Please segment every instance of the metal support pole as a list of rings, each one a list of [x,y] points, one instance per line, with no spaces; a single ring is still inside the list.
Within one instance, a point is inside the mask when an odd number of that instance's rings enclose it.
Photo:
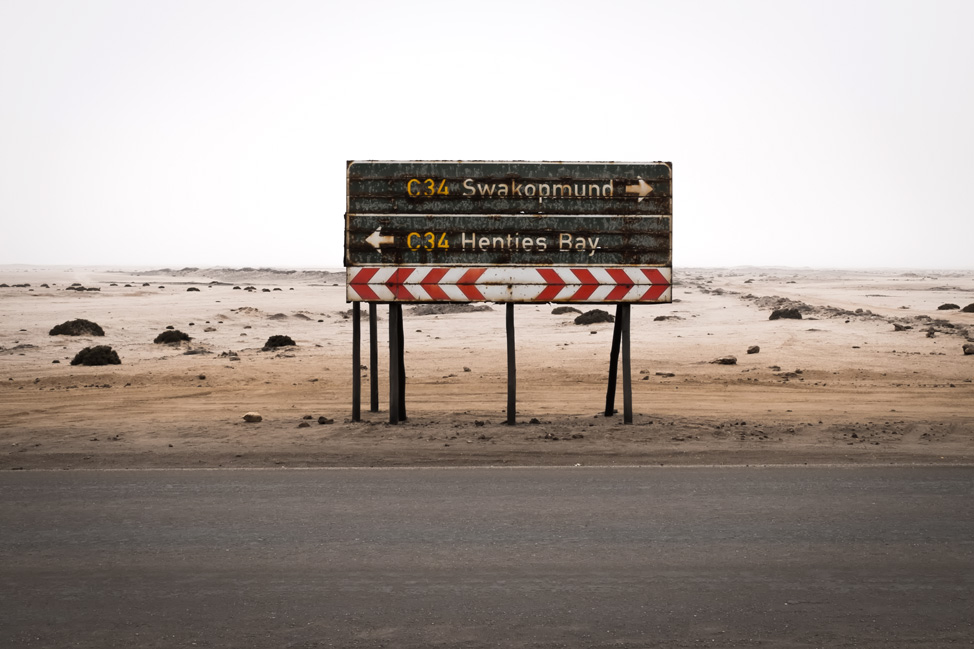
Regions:
[[[630,424],[633,422],[632,399],[631,365],[630,344],[630,323],[631,307],[630,303],[620,304],[621,314],[623,316],[622,339],[622,356],[624,411],[624,424]]]
[[[389,382],[390,386],[389,409],[389,424],[395,424],[399,422],[400,405],[399,401],[400,397],[399,351],[399,334],[398,330],[399,322],[396,316],[396,303],[389,303]]]
[[[516,425],[516,370],[515,347],[514,318],[514,307],[513,303],[506,303],[506,310],[507,355],[508,371],[507,425]]]
[[[623,321],[622,320],[622,304],[617,304],[610,354],[610,359],[605,408],[604,416],[609,417],[615,415],[615,410],[614,406],[618,369],[618,362]]]
[[[379,412],[379,407],[378,356],[377,325],[377,304],[369,302],[369,309],[370,356],[370,412]]]
[[[361,360],[360,353],[361,331],[360,316],[361,314],[359,302],[353,302],[352,315],[353,324],[352,341],[352,364],[353,368],[352,387],[352,421],[357,422],[361,420],[361,409],[360,405],[361,399]]]
[[[399,421],[407,421],[406,406],[406,380],[404,354],[404,333],[403,312],[401,303],[396,303],[396,314],[398,321],[397,329],[398,331],[398,342],[399,360],[398,364],[399,382]]]

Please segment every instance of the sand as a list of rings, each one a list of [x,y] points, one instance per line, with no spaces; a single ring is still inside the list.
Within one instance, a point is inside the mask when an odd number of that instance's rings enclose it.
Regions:
[[[105,468],[369,466],[974,463],[974,355],[964,355],[962,345],[974,336],[974,313],[938,310],[943,303],[974,304],[974,272],[676,268],[673,304],[632,308],[633,425],[602,415],[613,324],[575,326],[572,315],[552,315],[553,305],[517,305],[518,425],[506,426],[505,307],[482,312],[419,316],[404,308],[408,422],[388,425],[388,324],[385,306],[379,306],[379,413],[369,413],[369,372],[363,371],[363,422],[351,423],[351,331],[342,273],[211,269],[152,272],[90,268],[0,267],[0,350],[0,470]],[[121,365],[90,367],[69,365],[78,350],[107,343],[119,354]],[[105,337],[49,336],[51,327],[80,317],[102,325]],[[152,343],[170,325],[194,338],[177,346]],[[803,319],[768,320],[774,306],[801,307]],[[290,335],[296,346],[262,351],[271,335]],[[733,366],[710,363],[729,354],[738,358]],[[260,423],[244,422],[246,412],[260,412]],[[362,362],[369,363],[366,321]],[[74,282],[100,291],[66,290]]]

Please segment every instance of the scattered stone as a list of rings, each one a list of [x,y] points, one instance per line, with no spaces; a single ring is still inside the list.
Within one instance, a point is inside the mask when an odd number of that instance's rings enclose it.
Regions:
[[[539,419],[537,418],[531,418],[529,422],[529,423],[533,425],[537,425],[541,423]]]
[[[565,314],[576,313],[581,314],[582,312],[578,309],[574,307],[570,306],[558,306],[553,309],[551,313],[554,315],[561,315]]]
[[[323,416],[319,416],[317,420],[319,425],[324,425],[333,424],[335,420]]]
[[[282,313],[278,313],[268,316],[268,319],[275,320],[285,320],[289,317],[286,314]]]
[[[208,333],[211,332],[215,332],[218,330],[214,327],[210,326],[211,327],[205,327],[203,331]]]
[[[802,319],[802,315],[799,309],[795,308],[774,309],[768,320],[787,319]]]
[[[670,372],[656,372],[655,375],[658,376],[665,378],[671,378],[675,377],[675,374]]]
[[[189,292],[200,292],[200,289],[196,287],[190,287],[186,289],[188,293]]]
[[[730,355],[721,357],[711,361],[711,364],[730,365],[735,365],[737,362],[737,357]]]
[[[262,416],[257,412],[248,412],[243,415],[243,421],[250,423],[256,423],[262,421]]]
[[[972,303],[962,308],[961,311],[967,313],[974,313],[974,303]]]
[[[579,325],[587,325],[599,323],[610,323],[614,322],[614,316],[603,310],[599,309],[594,309],[583,313],[575,318],[574,324]]]
[[[117,365],[122,364],[118,355],[111,346],[103,345],[98,346],[87,347],[78,352],[70,363],[72,365],[96,366],[111,365]]]
[[[963,351],[965,355],[974,355],[974,343],[965,343],[963,346]]]
[[[752,345],[747,348],[747,354],[756,354],[760,352],[760,347],[756,345]]]
[[[913,328],[911,325],[904,325],[897,323],[893,323],[894,329],[895,332],[910,330]]]
[[[157,344],[179,344],[180,342],[193,340],[186,333],[173,329],[172,330],[168,329],[157,335],[153,342]]]
[[[300,428],[306,428],[310,427],[310,422],[309,424],[307,421],[303,421],[299,423],[297,427]]]
[[[198,380],[206,380],[206,375],[204,374],[199,374],[198,376]]]
[[[85,319],[76,319],[71,321],[67,321],[50,329],[49,335],[94,336],[105,336],[104,330],[98,324]]]
[[[421,316],[451,314],[493,311],[493,308],[488,305],[477,305],[465,303],[442,303],[438,304],[424,304],[418,305],[409,309],[410,315]]]
[[[464,372],[470,372],[472,371],[471,368],[464,366],[463,369]]]
[[[296,343],[288,335],[275,335],[268,338],[262,350],[265,351],[281,347],[292,346],[296,346]]]
[[[959,305],[951,303],[944,303],[938,307],[938,310],[954,310],[961,309]]]

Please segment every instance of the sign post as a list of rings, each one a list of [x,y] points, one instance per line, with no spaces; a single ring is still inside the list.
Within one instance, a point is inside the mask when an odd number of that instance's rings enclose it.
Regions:
[[[345,220],[346,297],[349,302],[390,303],[390,336],[402,334],[401,303],[497,301],[508,305],[508,359],[513,365],[513,303],[619,304],[610,365],[615,367],[618,350],[622,348],[627,423],[631,418],[629,367],[629,305],[636,303],[669,303],[672,299],[672,165],[668,163],[473,161],[350,161],[347,166],[347,202]],[[403,408],[402,418],[390,411],[390,422],[404,418],[404,369],[401,359],[396,366],[390,354],[390,381],[399,397],[390,392],[390,409]],[[606,414],[611,414],[615,382],[614,372],[609,385]],[[509,395],[514,394],[513,371],[509,372]],[[402,344],[389,342],[401,357]],[[509,403],[508,418],[512,424],[515,410]]]

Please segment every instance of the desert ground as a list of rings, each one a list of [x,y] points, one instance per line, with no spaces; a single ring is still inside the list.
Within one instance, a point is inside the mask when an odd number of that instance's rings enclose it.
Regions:
[[[408,422],[388,425],[388,308],[379,305],[379,413],[369,412],[369,372],[363,368],[363,422],[351,422],[352,329],[342,272],[253,269],[131,269],[0,266],[0,470],[208,467],[731,464],[966,464],[974,462],[974,357],[962,348],[974,338],[974,313],[962,310],[974,302],[974,272],[752,268],[674,270],[673,303],[632,307],[633,425],[603,414],[613,324],[576,325],[573,314],[555,315],[551,304],[516,306],[518,424],[506,426],[506,342],[503,304],[486,311],[419,315],[404,307]],[[122,364],[90,367],[70,364],[77,352],[92,345],[111,345]],[[49,335],[54,326],[80,317],[101,325],[105,336]],[[170,326],[193,339],[176,345],[152,342]],[[774,308],[799,308],[802,319],[768,319]],[[263,350],[273,335],[290,335],[296,345]],[[363,323],[362,363],[368,364],[368,321]],[[261,422],[244,422],[247,412],[260,412]],[[713,360],[734,355],[735,364],[715,364]]]

